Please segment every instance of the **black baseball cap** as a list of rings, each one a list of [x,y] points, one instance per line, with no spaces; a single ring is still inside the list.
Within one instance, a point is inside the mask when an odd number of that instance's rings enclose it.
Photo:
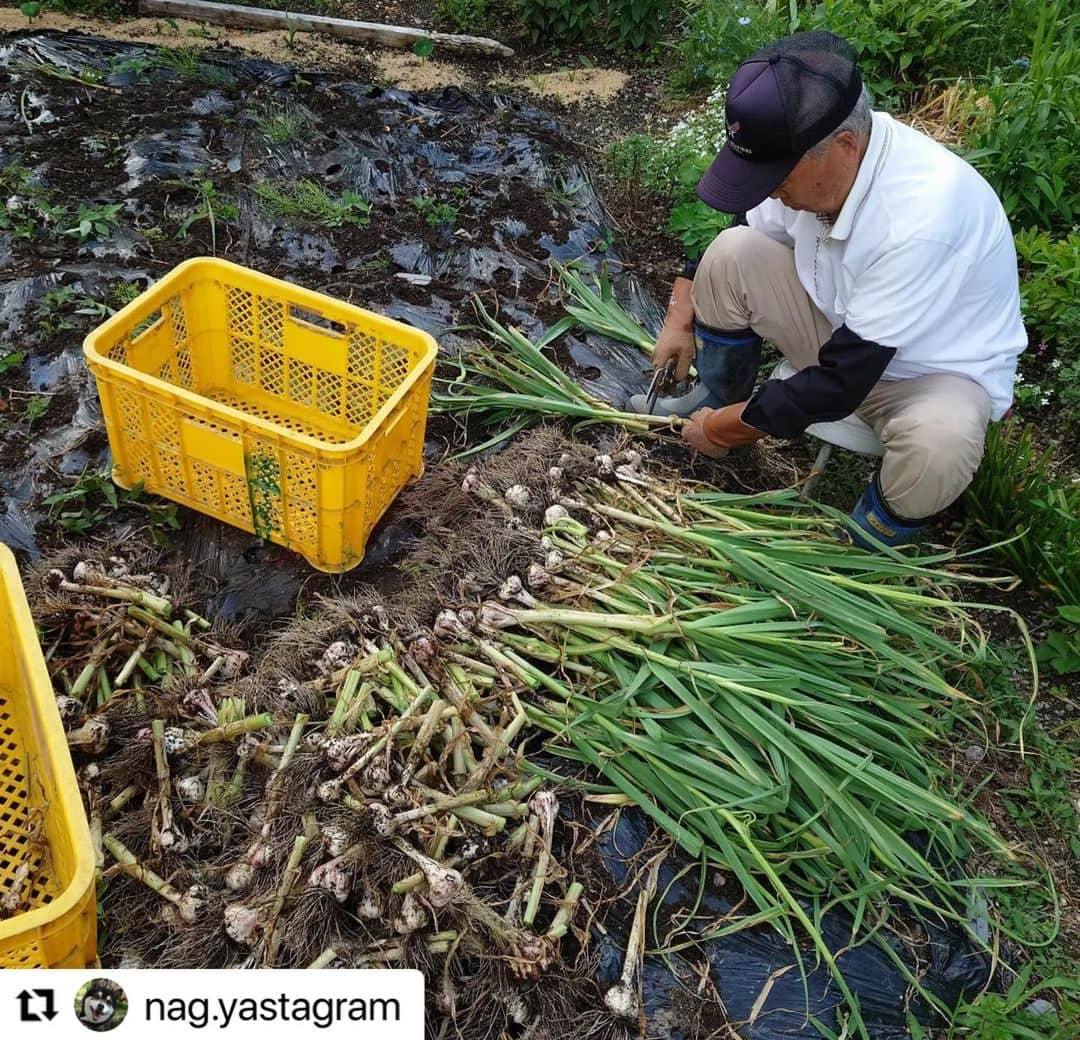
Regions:
[[[740,213],[757,206],[779,186],[806,151],[836,129],[852,111],[863,89],[854,49],[842,38],[828,31],[812,31],[781,38],[754,53],[737,68],[730,81],[726,97],[726,143],[696,188],[699,199],[721,212]]]

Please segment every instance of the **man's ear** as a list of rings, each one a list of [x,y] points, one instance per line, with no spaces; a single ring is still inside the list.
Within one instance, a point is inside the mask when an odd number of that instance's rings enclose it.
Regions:
[[[835,135],[833,140],[841,146],[844,151],[850,154],[857,154],[859,151],[859,139],[852,131],[845,130]]]

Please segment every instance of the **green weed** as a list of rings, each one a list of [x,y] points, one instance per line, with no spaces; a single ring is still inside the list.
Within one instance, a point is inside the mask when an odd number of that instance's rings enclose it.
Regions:
[[[236,85],[236,80],[231,74],[204,60],[202,52],[199,48],[163,48],[158,49],[154,58],[153,67],[171,72],[181,78],[189,79],[211,88],[227,89]]]
[[[119,488],[106,472],[89,470],[84,472],[73,486],[47,497],[43,503],[65,531],[74,535],[86,535],[108,519],[111,514],[126,507],[132,507],[146,513],[153,539],[160,544],[168,544],[168,532],[178,530],[180,525],[176,504],[147,497],[141,482],[129,490]]]
[[[475,33],[483,31],[487,26],[488,6],[487,0],[438,0],[436,7],[436,19],[442,24],[459,33]]]
[[[29,438],[37,421],[46,415],[51,405],[51,395],[38,394],[31,397],[28,401],[23,414],[23,420],[26,426],[25,435]]]
[[[1021,271],[1021,291],[1025,322],[1037,344],[1020,358],[1020,379],[1015,389],[1016,405],[1022,409],[1040,408],[1051,403],[1060,404],[1070,422],[1080,422],[1080,233],[1072,231],[1059,239],[1035,227],[1017,233],[1015,240]]]
[[[431,197],[417,196],[409,200],[430,227],[435,228],[450,226],[456,222],[459,212],[458,207],[450,203],[440,201]]]
[[[739,63],[757,49],[788,31],[788,22],[780,17],[774,6],[764,5],[748,0],[702,0],[700,4],[689,5],[679,39],[675,44],[669,81],[676,91],[694,92],[704,88],[724,87]]]
[[[1040,9],[1028,68],[1017,77],[1014,70],[996,73],[986,93],[988,103],[980,109],[967,158],[981,171],[1001,197],[1007,213],[1020,226],[1038,225],[1053,230],[1067,230],[1080,213],[1080,72],[1080,47],[1077,43],[1080,15],[1065,5],[1064,0],[1057,0]]]
[[[136,282],[121,281],[110,286],[110,299],[118,310],[136,299],[143,291]]]
[[[657,44],[667,26],[667,20],[671,10],[671,0],[607,0],[606,19],[609,43],[617,50],[625,52],[650,50]]]
[[[698,259],[716,236],[731,223],[731,215],[718,212],[699,200],[695,200],[678,204],[672,209],[666,229],[681,239],[688,258]]]
[[[1016,975],[1005,994],[987,993],[972,1002],[964,1002],[955,1010],[952,1022],[941,1035],[941,1040],[1076,1040],[1080,1026],[1080,987],[1075,978],[1053,977],[1039,984],[1032,981],[1033,966],[1028,965]],[[1045,1008],[1039,1013],[1029,1010],[1033,1002],[1048,996],[1057,996],[1061,1006]],[[912,1040],[929,1040],[930,1034],[915,1024],[911,1032]]]
[[[94,238],[104,238],[111,234],[119,225],[119,216],[123,208],[123,203],[115,203],[91,205],[79,202],[75,225],[64,230],[62,234],[75,237],[81,245]]]
[[[286,144],[297,140],[311,127],[313,121],[311,115],[304,111],[290,106],[267,110],[254,116],[253,121],[256,128],[270,142],[276,144]]]
[[[1033,445],[1031,429],[1014,418],[989,427],[984,458],[963,499],[969,523],[982,545],[995,545],[994,554],[1027,583],[1065,605],[1080,603],[1080,484],[1054,477],[1051,450],[1038,454]]]
[[[217,248],[217,224],[219,220],[234,220],[238,215],[238,210],[232,199],[221,193],[211,179],[201,178],[190,182],[180,181],[166,182],[171,186],[193,192],[196,198],[194,207],[181,223],[176,233],[176,239],[187,239],[193,225],[206,220],[209,227],[211,238],[211,252],[216,255]]]
[[[26,357],[25,352],[13,350],[6,350],[6,352],[0,352],[0,376],[21,369]]]
[[[521,0],[521,13],[525,27],[534,42],[544,41],[548,44],[571,43],[577,44],[589,38],[599,18],[601,7],[600,0]]]
[[[858,52],[860,72],[870,91],[880,102],[909,92],[936,75],[949,74],[955,67],[953,59],[955,47],[972,32],[977,20],[974,0],[823,0],[818,4],[805,8],[800,20],[800,29],[827,29],[847,39]]]
[[[1080,604],[1059,607],[1057,611],[1058,618],[1066,624],[1066,629],[1050,631],[1038,652],[1039,662],[1060,675],[1075,673],[1080,674]]]
[[[361,228],[368,227],[371,205],[356,192],[347,190],[337,197],[332,196],[317,182],[305,179],[296,182],[275,184],[270,182],[254,183],[253,189],[258,198],[273,212],[280,216],[294,218],[305,218],[327,227],[336,228],[347,225]]]

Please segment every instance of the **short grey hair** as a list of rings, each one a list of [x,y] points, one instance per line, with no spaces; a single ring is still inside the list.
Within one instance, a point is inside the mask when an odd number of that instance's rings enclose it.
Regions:
[[[809,149],[806,154],[815,155],[821,154],[836,136],[844,132],[849,132],[858,138],[869,134],[872,121],[872,107],[870,95],[864,84],[859,96],[852,110],[839,126],[824,138]]]

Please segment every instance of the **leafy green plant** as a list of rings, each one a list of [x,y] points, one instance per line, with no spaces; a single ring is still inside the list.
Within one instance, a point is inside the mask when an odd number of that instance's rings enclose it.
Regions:
[[[1080,354],[1080,231],[1072,230],[1062,237],[1055,237],[1045,230],[1029,228],[1018,232],[1014,237],[1022,278],[1021,287],[1025,319],[1042,337],[1059,349]]]
[[[13,239],[33,240],[39,232],[39,223],[32,211],[22,205],[21,200],[17,200],[6,207],[0,207],[0,231],[6,232]]]
[[[640,51],[652,48],[660,38],[666,26],[667,19],[671,9],[671,0],[607,0],[607,14],[608,38],[615,48],[622,51]]]
[[[154,57],[147,55],[138,55],[128,58],[111,60],[110,67],[113,74],[120,74],[131,73],[137,80],[148,70],[159,67],[158,61]]]
[[[38,329],[43,337],[47,338],[62,332],[71,330],[74,326],[68,315],[72,309],[76,296],[75,290],[69,286],[59,286],[47,291],[38,303],[36,314]]]
[[[699,4],[690,5],[682,27],[680,38],[674,45],[674,58],[669,81],[675,90],[693,92],[705,87],[725,87],[732,73],[739,63],[755,50],[788,31],[788,25],[776,12],[774,7],[747,0],[703,0]]]
[[[1045,641],[1038,651],[1039,662],[1048,666],[1059,675],[1080,672],[1080,604],[1058,607],[1058,615],[1069,627],[1062,630],[1054,630],[1048,633]]]
[[[31,25],[34,19],[39,16],[42,10],[42,3],[37,0],[28,0],[20,4],[20,10],[23,15],[27,17]]]
[[[76,223],[73,227],[64,230],[63,234],[77,238],[80,243],[84,243],[95,237],[102,238],[108,236],[119,224],[119,215],[123,208],[123,203],[114,203],[94,205],[79,202]]]
[[[543,41],[549,44],[569,43],[574,44],[584,43],[594,29],[600,14],[600,0],[522,0],[521,10],[524,24],[534,42]]]
[[[0,352],[0,377],[10,372],[19,370],[25,361],[25,351],[8,350],[4,352]]]
[[[204,220],[208,223],[211,235],[211,252],[216,255],[217,241],[217,220],[234,220],[238,214],[238,210],[234,202],[228,197],[221,193],[210,179],[201,178],[191,182],[179,181],[168,181],[168,185],[194,192],[196,199],[194,207],[181,223],[176,233],[176,239],[186,239],[194,225]]]
[[[956,1008],[948,1028],[940,1034],[942,1040],[1075,1040],[1077,1023],[1080,1019],[1080,987],[1074,978],[1061,977],[1049,978],[1040,983],[1033,982],[1033,965],[1026,965],[1015,977],[1005,994],[987,992],[972,1002],[965,1002]],[[1046,995],[1054,995],[1055,990],[1059,993],[1061,1006],[1038,1014],[1028,1010],[1035,1000]],[[911,1032],[912,1040],[929,1040],[930,1034],[917,1025]]]
[[[26,425],[26,435],[30,438],[34,426],[48,411],[51,405],[51,396],[38,393],[30,398],[24,411],[23,418]]]
[[[438,0],[436,7],[436,17],[439,22],[458,32],[473,33],[483,30],[486,26],[489,13],[487,0]]]
[[[953,71],[953,50],[971,31],[976,22],[973,0],[824,0],[804,9],[800,23],[801,29],[826,29],[844,37],[856,48],[864,81],[876,98],[882,99],[913,90],[931,77]]]
[[[371,206],[361,195],[348,189],[338,197],[332,196],[316,181],[305,179],[296,182],[278,184],[263,182],[253,185],[254,192],[273,212],[281,216],[306,218],[325,226],[335,228],[347,225],[363,228],[368,225]]]
[[[1020,357],[1020,381],[1016,388],[1016,405],[1023,409],[1037,408],[1050,403],[1060,404],[1068,421],[1080,422],[1080,233],[1073,231],[1058,239],[1045,231],[1031,228],[1016,234],[1015,241],[1021,272],[1021,293],[1026,324],[1036,345]]]
[[[133,507],[147,514],[154,541],[167,544],[169,531],[179,529],[180,523],[176,504],[147,497],[141,482],[129,490],[119,488],[106,472],[86,470],[73,486],[47,497],[43,504],[49,507],[51,516],[70,534],[83,535],[92,531],[109,517],[111,513],[126,507]]]
[[[978,168],[997,191],[1010,218],[1021,226],[1039,225],[1052,230],[1066,230],[1080,214],[1080,88],[1080,47],[1077,43],[1080,15],[1064,5],[1064,0],[1057,0],[1041,8],[1028,67],[1020,74],[998,72],[986,92],[986,104],[979,110],[966,157]]]
[[[412,50],[423,62],[433,54],[435,49],[435,45],[432,39],[426,37],[416,41],[413,45]]]
[[[984,458],[963,499],[967,515],[982,544],[995,545],[994,553],[1026,582],[1046,593],[1064,605],[1080,603],[1080,484],[1054,477],[1050,449],[1038,454],[1034,448],[1031,429],[1013,418],[989,427]]]
[[[103,318],[114,312],[105,302],[76,291],[72,286],[57,286],[47,291],[38,303],[36,313],[38,331],[46,338],[75,328],[70,316],[75,315]]]
[[[671,211],[667,228],[681,240],[689,258],[698,259],[716,236],[731,223],[731,216],[714,210],[699,200],[695,200],[678,204]]]
[[[443,202],[431,197],[423,196],[415,196],[410,201],[430,227],[437,228],[452,225],[457,219],[459,210],[457,206],[447,202]]]
[[[128,281],[120,281],[110,286],[110,298],[117,308],[121,308],[134,300],[141,294],[142,290],[137,283]]]

